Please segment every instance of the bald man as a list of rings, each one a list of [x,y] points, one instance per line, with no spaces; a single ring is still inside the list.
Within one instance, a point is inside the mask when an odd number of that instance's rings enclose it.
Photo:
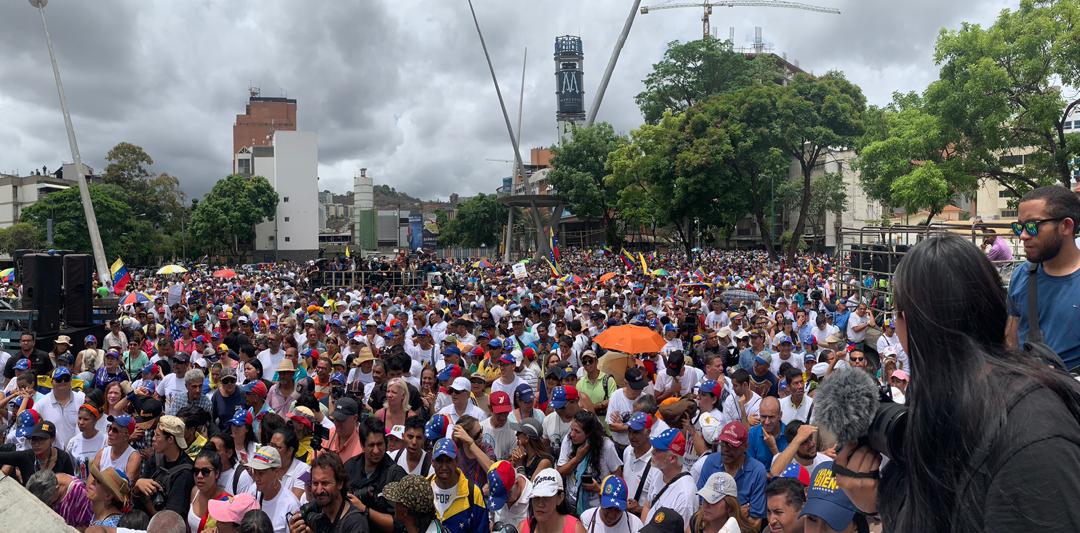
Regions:
[[[766,396],[761,400],[758,417],[750,422],[757,422],[749,429],[747,455],[759,461],[764,465],[771,465],[773,456],[787,447],[788,443],[784,435],[785,426],[781,420],[781,408],[778,398],[771,396]]]

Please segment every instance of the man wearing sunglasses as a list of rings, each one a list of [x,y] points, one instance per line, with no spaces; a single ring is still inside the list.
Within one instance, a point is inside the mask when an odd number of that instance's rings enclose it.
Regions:
[[[1080,215],[1080,198],[1074,193],[1061,186],[1049,186],[1033,190],[1021,199],[1018,209],[1018,219],[1011,227],[1023,244],[1025,255],[1035,268],[1032,272],[1028,265],[1014,270],[1009,285],[1008,320],[1006,334],[1006,342],[1013,347],[1023,346],[1030,330],[1028,302],[1028,290],[1032,285],[1031,280],[1036,279],[1038,323],[1046,342],[1061,358],[1069,369],[1080,367],[1080,329],[1075,326],[1080,314],[1080,253],[1075,241]]]
[[[72,391],[72,375],[69,369],[65,367],[59,367],[51,374],[53,387],[52,391],[35,404],[35,408],[44,420],[54,421],[56,428],[56,442],[66,443],[78,433],[76,423],[80,406],[84,403],[84,393]]]

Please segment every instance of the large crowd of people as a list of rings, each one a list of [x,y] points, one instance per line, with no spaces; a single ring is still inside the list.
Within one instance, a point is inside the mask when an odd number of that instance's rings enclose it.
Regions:
[[[545,262],[531,262],[525,275],[498,261],[411,260],[437,275],[418,290],[389,286],[322,286],[311,266],[271,265],[220,278],[201,268],[176,276],[137,275],[120,296],[122,303],[104,338],[58,338],[53,346],[38,346],[34,332],[23,333],[18,352],[3,355],[0,465],[70,525],[84,531],[294,532],[348,531],[393,533],[558,532],[733,533],[878,530],[893,508],[867,493],[868,480],[850,477],[876,459],[864,448],[826,446],[815,424],[814,395],[833,373],[850,369],[869,374],[894,401],[926,413],[925,393],[940,377],[924,377],[927,353],[909,344],[919,303],[897,294],[897,315],[860,295],[863,282],[830,257],[804,254],[792,260],[771,260],[764,252],[703,250],[693,254],[562,249],[556,274]],[[1010,294],[997,345],[1005,347],[1006,331],[1028,333],[1023,300]],[[1044,213],[1026,238],[1043,233],[1043,254],[1075,261],[1080,255],[1071,239],[1057,241],[1061,254],[1046,251],[1051,217]],[[1076,349],[1061,343],[1078,335],[1042,321],[1052,347],[1070,364]],[[955,237],[939,239],[976,253],[978,248]],[[383,273],[410,264],[399,259],[384,263]],[[951,321],[943,326],[960,336],[967,330]]]

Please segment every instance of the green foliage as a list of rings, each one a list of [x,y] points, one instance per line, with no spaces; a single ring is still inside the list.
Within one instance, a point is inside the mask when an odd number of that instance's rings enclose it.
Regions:
[[[653,71],[644,79],[645,90],[638,94],[635,99],[647,123],[657,124],[667,110],[677,114],[714,95],[736,91],[749,86],[769,84],[779,79],[781,75],[777,65],[765,55],[750,60],[743,54],[733,51],[730,42],[710,38],[683,43],[678,41],[670,42],[663,58],[653,66]]]
[[[866,107],[865,99],[860,88],[847,80],[842,73],[833,71],[819,77],[799,73],[789,85],[764,87],[762,91],[769,91],[775,99],[773,109],[777,140],[776,146],[799,164],[802,175],[802,192],[797,222],[792,231],[793,237],[787,248],[788,255],[794,254],[804,232],[811,207],[811,180],[813,171],[830,149],[854,147],[864,132],[863,120]]]
[[[1080,138],[1063,132],[1063,122],[1080,103],[1073,92],[1067,100],[1059,86],[1077,87],[1080,83],[1080,6],[1079,0],[1040,1],[1022,0],[1018,9],[1002,11],[995,23],[988,28],[966,23],[954,31],[942,30],[937,42],[934,60],[941,66],[940,78],[929,86],[925,94],[928,112],[940,118],[945,139],[955,150],[955,156],[965,159],[975,177],[994,179],[1017,196],[1034,187],[1056,182],[1070,186],[1070,161],[1080,153]],[[1004,157],[1028,152],[1023,167],[1012,167]]]
[[[810,210],[808,214],[808,225],[816,234],[821,235],[825,230],[826,214],[831,213],[839,215],[847,209],[847,203],[848,199],[842,174],[829,172],[811,178],[811,193]],[[797,210],[801,203],[803,184],[799,181],[786,179],[777,185],[776,195],[778,204],[782,205],[785,210]]]
[[[105,183],[126,187],[130,187],[143,180],[149,178],[151,174],[149,169],[154,163],[153,159],[146,153],[142,147],[126,142],[120,142],[107,153],[106,159],[109,163],[102,178]]]
[[[620,240],[610,219],[610,211],[616,204],[618,190],[606,185],[605,178],[608,174],[606,164],[609,154],[626,144],[626,138],[617,134],[609,123],[599,123],[589,127],[573,128],[570,140],[553,147],[552,170],[548,175],[548,180],[556,194],[573,214],[585,220],[603,220],[609,243],[616,243]]]
[[[928,112],[923,99],[914,93],[894,95],[893,103],[883,109],[875,109],[870,112],[874,125],[863,137],[855,165],[860,171],[860,180],[868,196],[886,205],[902,207],[912,213],[926,208],[930,214],[928,221],[941,211],[953,198],[974,192],[978,188],[977,172],[969,160],[957,154],[956,145],[947,135],[947,127],[941,118]]]
[[[21,222],[0,230],[0,253],[11,255],[15,250],[40,248],[45,243],[45,236],[38,229],[35,225],[25,222]]]
[[[194,239],[206,253],[219,254],[224,253],[239,254],[241,243],[248,244],[254,239],[255,225],[271,218],[275,215],[279,197],[267,180],[261,176],[248,177],[237,175],[230,175],[218,181],[204,199],[195,206],[191,218],[190,231]]]
[[[21,221],[38,229],[39,235],[43,235],[49,218],[53,219],[55,248],[91,254],[91,246],[79,189],[73,186],[65,190],[50,193],[22,211]],[[115,184],[89,184],[90,193],[105,253],[107,258],[123,257],[127,263],[138,264],[151,258],[135,253],[137,237],[133,233],[135,218],[130,206],[125,202],[126,192]]]
[[[443,245],[471,247],[478,247],[482,245],[497,246],[499,242],[499,237],[507,219],[507,207],[498,203],[496,195],[479,194],[461,203],[455,218],[439,223],[440,227],[439,243]]]

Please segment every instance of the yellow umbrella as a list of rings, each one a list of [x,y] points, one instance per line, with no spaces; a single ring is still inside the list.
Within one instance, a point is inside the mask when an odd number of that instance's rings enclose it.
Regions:
[[[157,270],[156,274],[159,275],[176,274],[189,272],[187,269],[179,265],[173,265],[168,265],[164,266]]]
[[[621,387],[625,385],[625,373],[628,367],[638,366],[634,355],[613,351],[608,351],[598,360],[598,369],[614,378],[618,386]]]

